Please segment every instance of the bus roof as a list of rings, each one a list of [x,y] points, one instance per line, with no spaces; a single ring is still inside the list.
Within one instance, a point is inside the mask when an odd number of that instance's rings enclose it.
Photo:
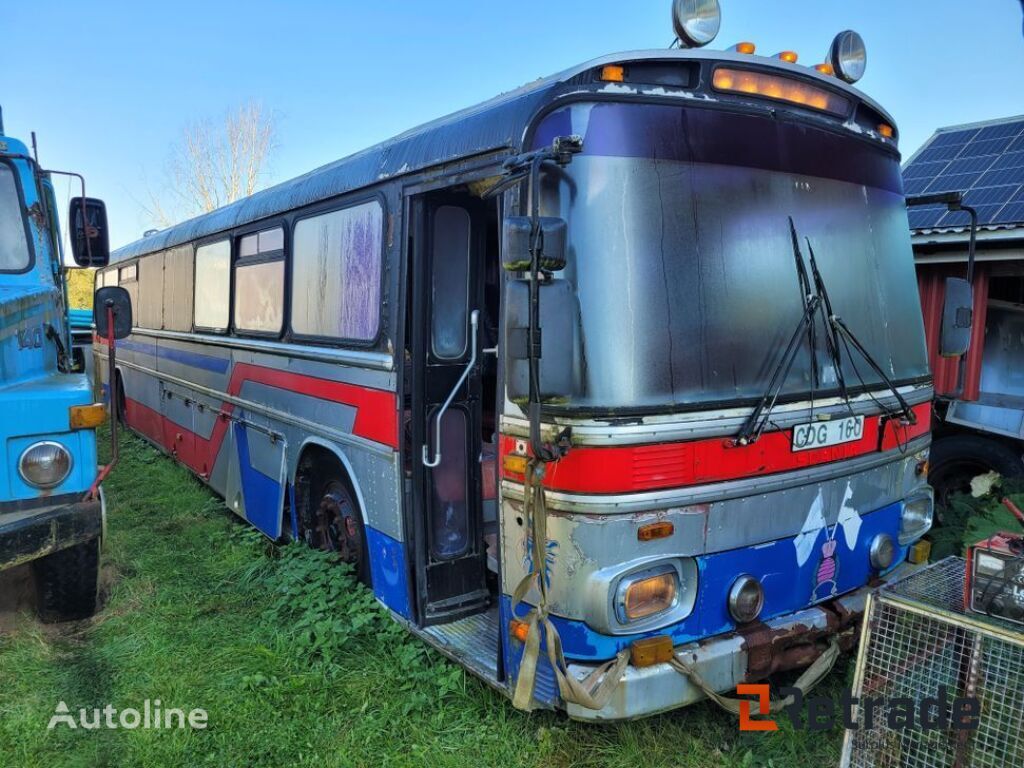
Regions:
[[[575,76],[609,63],[659,60],[666,61],[710,60],[760,64],[819,79],[831,87],[848,91],[856,100],[866,103],[893,124],[892,118],[882,107],[856,89],[837,78],[817,73],[813,68],[769,58],[726,51],[702,49],[675,49],[626,52],[604,56],[530,83],[489,100],[419,126],[380,143],[212,211],[123,246],[112,254],[111,263],[120,262],[210,236],[386,180],[458,159],[502,150],[517,151],[535,114],[546,103],[564,92],[563,86]],[[664,90],[609,82],[603,88],[616,92],[641,94]]]

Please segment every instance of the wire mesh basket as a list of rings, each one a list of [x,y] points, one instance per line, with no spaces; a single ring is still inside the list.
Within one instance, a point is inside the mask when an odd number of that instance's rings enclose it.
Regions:
[[[841,766],[852,768],[1004,768],[1024,766],[1024,633],[1021,626],[965,611],[963,591],[965,562],[952,556],[879,589],[868,598],[852,695],[860,701],[852,719],[858,728],[846,730]],[[958,698],[976,698],[980,707],[976,729],[956,729],[954,705]],[[888,722],[894,698],[914,701],[914,725],[904,728],[905,721]],[[867,697],[875,699],[870,728],[864,727]],[[925,715],[931,724],[940,723],[939,727],[922,728],[921,717]],[[942,701],[936,696],[943,685],[948,693]]]

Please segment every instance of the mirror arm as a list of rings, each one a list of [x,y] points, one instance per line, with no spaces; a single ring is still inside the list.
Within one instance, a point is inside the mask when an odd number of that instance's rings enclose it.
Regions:
[[[77,178],[80,182],[81,190],[80,202],[83,228],[85,232],[85,238],[87,259],[91,264],[92,258],[91,245],[86,204],[86,188],[84,176],[78,173],[58,170],[47,169],[45,173],[63,175]],[[71,231],[69,221],[69,237]]]

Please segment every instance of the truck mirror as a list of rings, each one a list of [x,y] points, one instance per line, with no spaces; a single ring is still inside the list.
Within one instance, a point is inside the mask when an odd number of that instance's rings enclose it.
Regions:
[[[939,350],[941,357],[957,357],[963,355],[969,348],[973,317],[973,292],[971,284],[966,279],[955,277],[948,277],[945,282],[945,289]]]
[[[578,378],[578,314],[575,295],[568,281],[558,279],[539,284],[540,325],[542,342],[538,370],[539,400],[543,403],[565,402],[577,391],[575,384]],[[526,406],[530,395],[529,376],[528,336],[530,306],[529,293],[529,280],[511,280],[507,286],[505,302],[506,363],[508,395],[511,400],[521,406]]]
[[[119,340],[130,335],[133,324],[131,298],[126,289],[118,286],[108,286],[100,288],[95,292],[93,308],[93,318],[97,334],[103,339],[109,338],[112,329],[114,339]],[[109,311],[113,309],[113,326],[111,329]]]
[[[532,221],[529,216],[510,216],[505,218],[503,230],[503,266],[505,270],[516,272],[529,270],[531,265],[530,247],[531,243]],[[555,217],[540,217],[542,252],[539,266],[542,271],[558,271],[566,266],[566,223],[563,219]]]
[[[101,199],[76,197],[71,200],[69,211],[69,235],[73,259],[79,267],[105,267],[109,261],[109,235],[105,205]]]

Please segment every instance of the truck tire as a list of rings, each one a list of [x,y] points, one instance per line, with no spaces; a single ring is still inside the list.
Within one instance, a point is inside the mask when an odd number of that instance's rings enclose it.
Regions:
[[[37,590],[38,612],[41,620],[45,623],[79,620],[92,616],[96,612],[99,575],[100,545],[99,538],[58,551],[33,562],[33,568]]]
[[[934,487],[937,505],[945,507],[953,494],[960,492],[970,492],[971,479],[979,475],[994,471],[1005,477],[1014,478],[1024,476],[1024,462],[1021,449],[1017,449],[1005,442],[971,434],[963,434],[940,438],[932,444],[929,460],[929,483]]]

